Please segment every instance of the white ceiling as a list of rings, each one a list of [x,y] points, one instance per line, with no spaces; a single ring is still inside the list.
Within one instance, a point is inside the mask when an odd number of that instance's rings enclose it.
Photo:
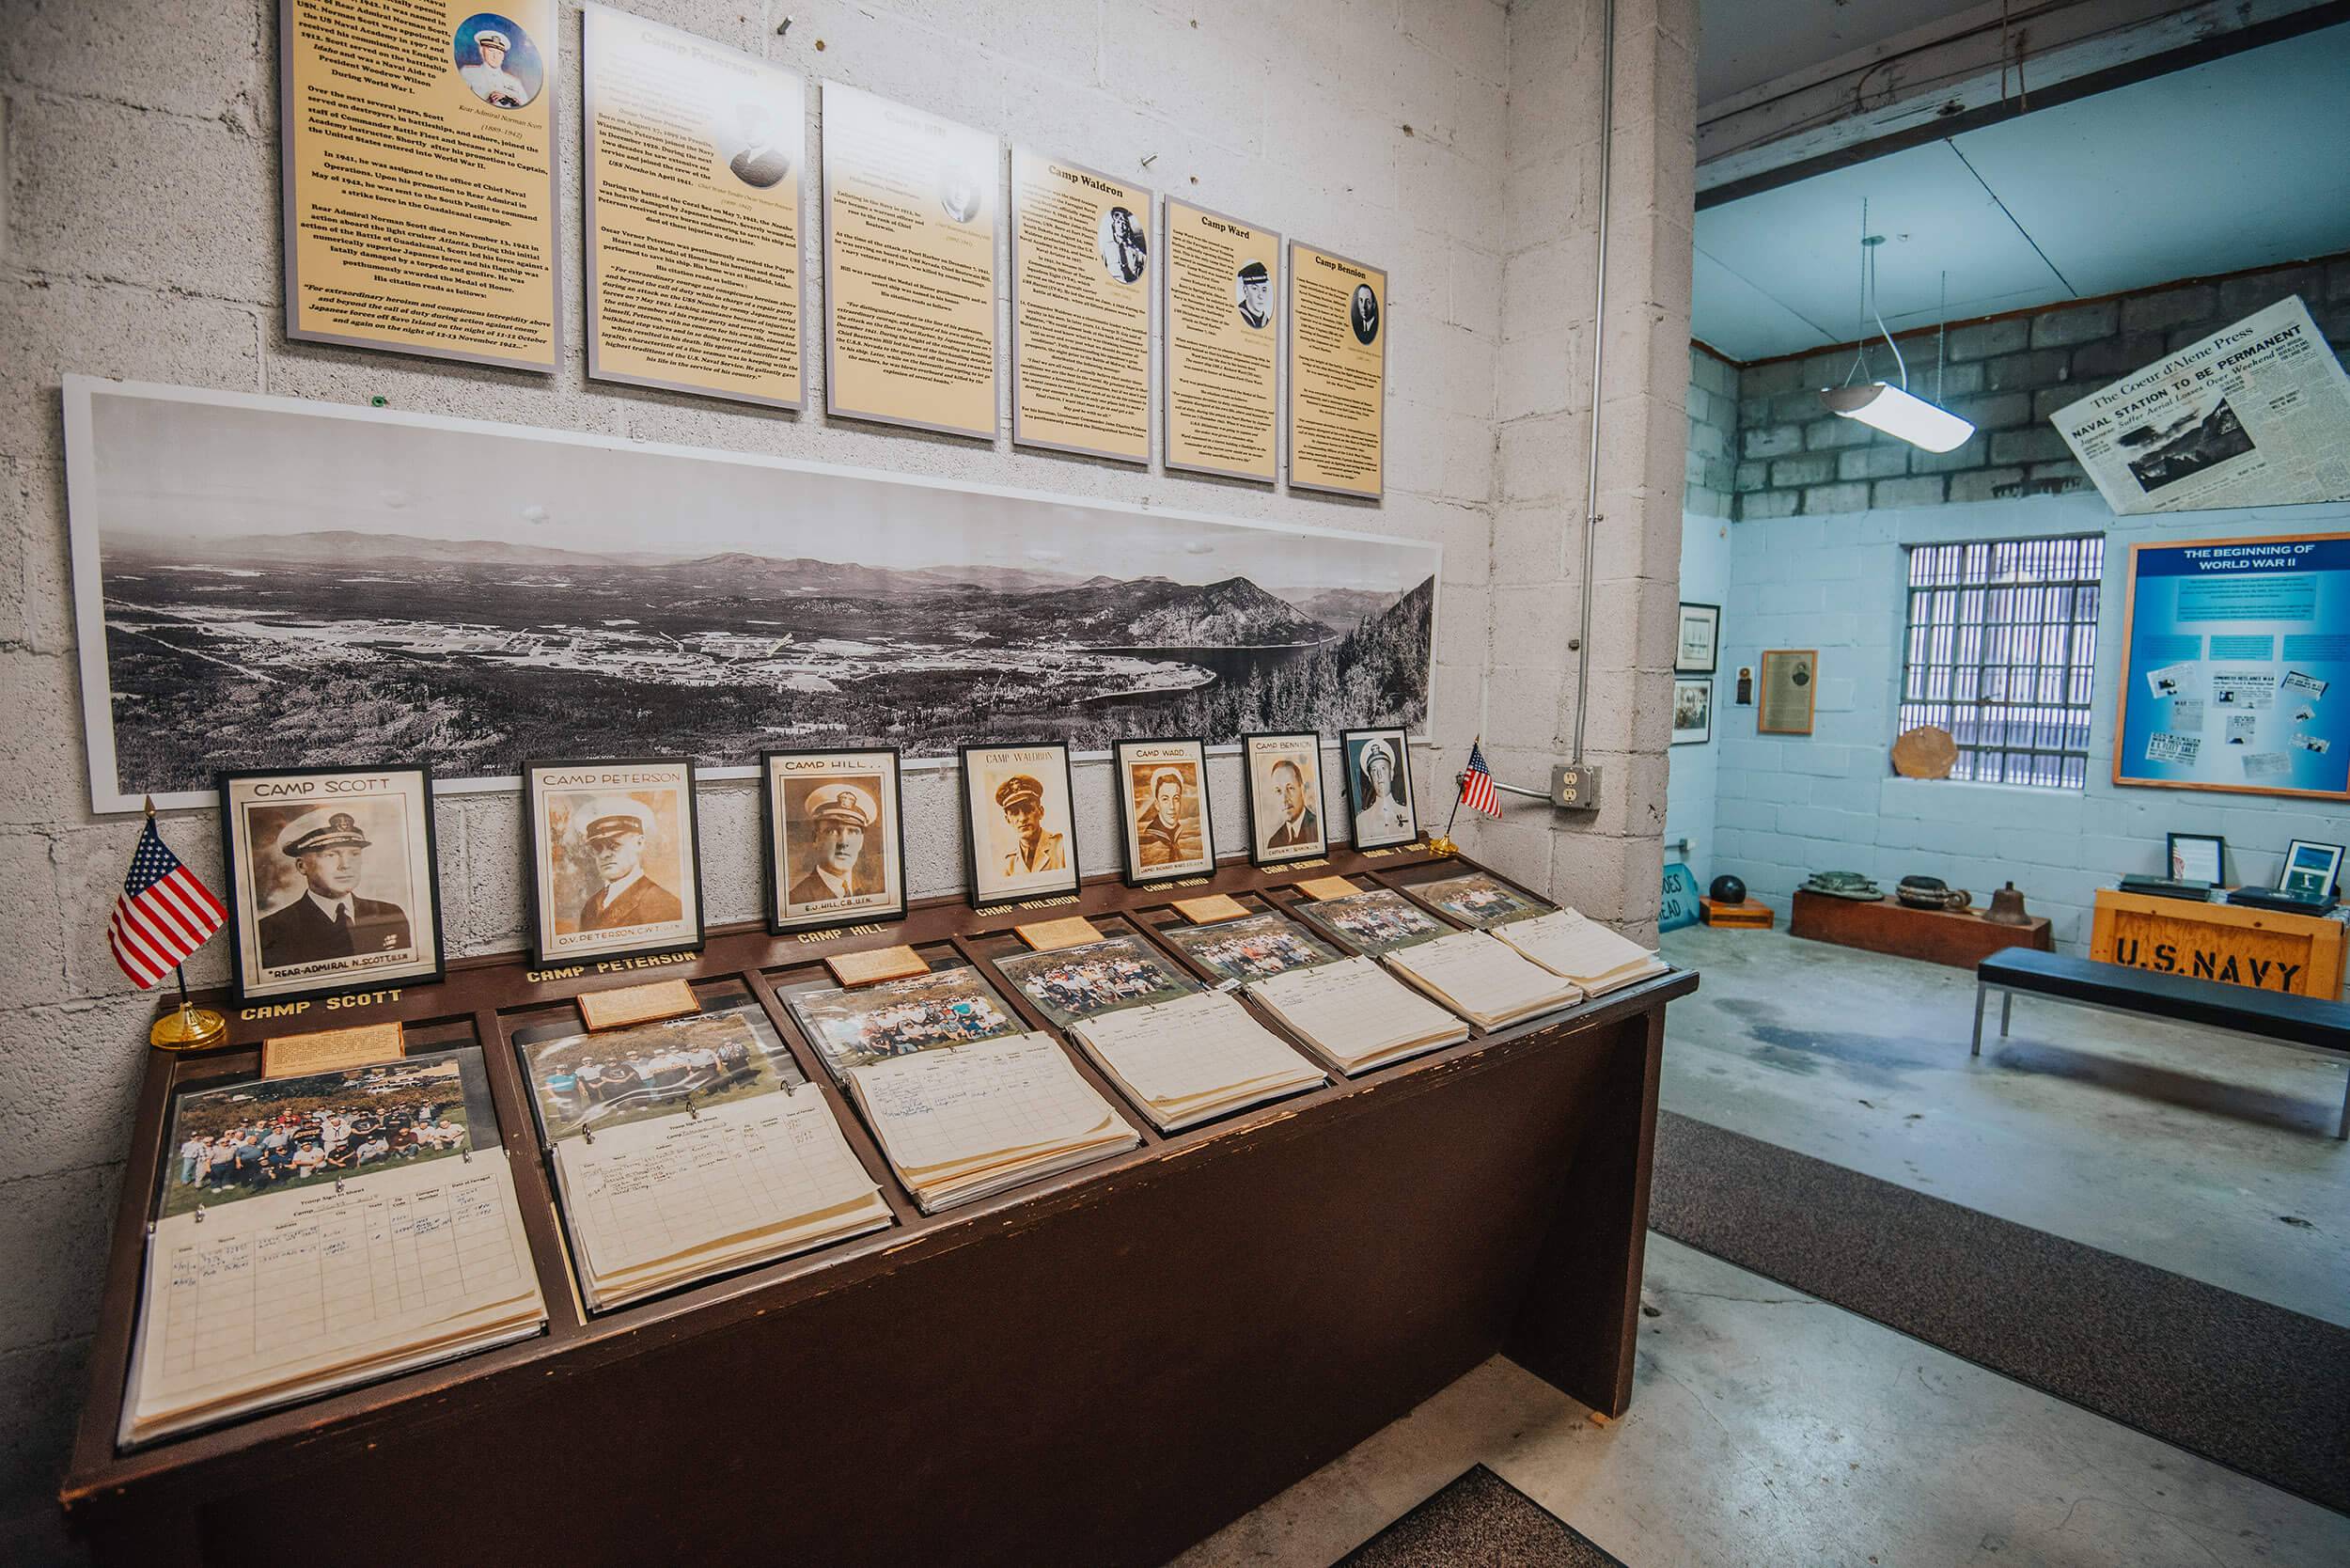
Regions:
[[[2350,249],[2350,24],[2342,24],[2006,121],[1699,212],[1693,336],[1744,362],[1852,341],[1856,335],[1861,199],[1870,200],[1870,229],[1888,238],[1877,257],[1885,320],[1897,329],[1936,320],[1938,273],[1949,271],[1950,318],[1960,320]]]

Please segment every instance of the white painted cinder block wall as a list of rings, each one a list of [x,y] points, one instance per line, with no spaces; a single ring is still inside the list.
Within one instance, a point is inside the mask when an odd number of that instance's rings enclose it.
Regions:
[[[571,359],[552,379],[287,342],[279,295],[274,0],[165,6],[12,0],[0,23],[0,678],[8,706],[0,732],[0,870],[9,890],[0,946],[0,1561],[55,1553],[50,1500],[75,1413],[151,1000],[131,991],[106,955],[102,932],[135,829],[88,813],[69,594],[58,382],[68,371],[350,402],[797,457],[1436,540],[1445,544],[1434,741],[1418,782],[1434,799],[1490,703],[1497,764],[1539,786],[1574,709],[1566,670],[1579,574],[1572,525],[1583,515],[1598,102],[1597,0],[1199,0],[1164,7],[1113,0],[623,0],[625,8],[842,83],[906,100],[1386,265],[1391,274],[1388,499],[1380,507],[1327,500],[770,413],[586,382],[580,353],[577,72],[562,72]],[[1621,5],[1603,536],[1589,743],[1611,767],[1609,810],[1569,823],[1528,803],[1464,843],[1636,933],[1653,926],[1679,512],[1692,174],[1694,0],[1626,0]],[[449,944],[457,955],[513,949],[522,931],[520,816],[510,796],[446,797],[438,821]],[[702,799],[706,886],[714,920],[758,913],[757,801],[746,787],[714,786]],[[909,854],[917,894],[963,885],[950,774],[909,780]],[[1079,854],[1088,870],[1115,865],[1106,779],[1080,775]],[[175,813],[164,826],[173,846],[217,886],[219,846],[205,813]],[[1213,770],[1220,839],[1238,843],[1239,777],[1229,762]],[[190,966],[198,984],[225,978],[217,949]],[[565,5],[565,50],[577,57],[577,7]]]
[[[2282,507],[2118,519],[2092,491],[2070,494],[1733,524],[1717,698],[1712,872],[1734,872],[1784,917],[1791,893],[1813,870],[1858,870],[1888,886],[1904,874],[1935,874],[1987,902],[1990,891],[2013,879],[2033,913],[2049,916],[2060,950],[2086,954],[2095,891],[2129,872],[2162,873],[2168,831],[2220,834],[2227,839],[2232,880],[2273,886],[2285,846],[2294,837],[2342,842],[2350,817],[2329,802],[2113,784],[2113,732],[2131,544],[2350,529],[2350,505]],[[2072,533],[2103,533],[2106,547],[2087,785],[2082,792],[1899,778],[1888,755],[1897,732],[1908,546]],[[1810,737],[1757,736],[1754,709],[1730,702],[1737,666],[1756,666],[1764,648],[1818,648],[1820,654],[1816,729]],[[1686,804],[1676,795],[1673,835],[1706,813],[1694,789]]]

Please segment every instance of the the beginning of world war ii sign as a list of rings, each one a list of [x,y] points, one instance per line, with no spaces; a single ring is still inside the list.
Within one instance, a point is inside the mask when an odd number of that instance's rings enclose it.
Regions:
[[[1063,743],[1086,756],[1126,735],[1189,735],[1221,746],[1246,733],[1392,726],[1427,732],[1439,549],[1427,542],[1256,524],[977,485],[384,410],[68,377],[65,402],[75,591],[94,808],[202,803],[221,767],[316,767],[397,756],[431,758],[442,788],[509,788],[530,757],[691,757],[705,777],[753,776],[761,752],[897,745],[916,766],[974,740]]]

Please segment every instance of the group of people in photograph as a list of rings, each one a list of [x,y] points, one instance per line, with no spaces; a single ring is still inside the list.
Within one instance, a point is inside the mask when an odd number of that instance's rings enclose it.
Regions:
[[[1058,964],[1023,978],[1019,983],[1037,1002],[1069,1016],[1080,1017],[1148,997],[1169,988],[1172,979],[1149,958],[1111,955]]]
[[[447,1119],[446,1106],[426,1103],[405,1107],[371,1107],[352,1111],[328,1107],[261,1114],[211,1135],[190,1130],[177,1148],[180,1184],[201,1193],[252,1192],[308,1177],[355,1172],[377,1164],[462,1149],[469,1135],[463,1122]]]
[[[754,1071],[750,1045],[743,1040],[724,1040],[714,1045],[666,1045],[612,1049],[572,1063],[555,1066],[542,1079],[549,1098],[565,1116],[579,1117],[595,1108],[642,1097],[667,1098],[685,1093],[709,1092]]]

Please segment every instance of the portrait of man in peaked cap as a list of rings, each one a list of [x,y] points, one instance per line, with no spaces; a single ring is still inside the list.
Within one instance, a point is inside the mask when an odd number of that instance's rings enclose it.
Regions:
[[[770,925],[777,933],[878,918],[903,912],[899,806],[898,753],[890,749],[854,752],[768,752],[764,758],[771,881]]]
[[[691,761],[679,758],[525,764],[537,891],[536,935],[540,961],[668,951],[698,946],[702,935]]]
[[[275,849],[300,870],[303,886],[294,898],[258,920],[261,959],[265,967],[279,968],[365,953],[407,949],[413,939],[407,913],[398,902],[361,896],[356,892],[372,841],[359,820],[366,809],[321,808],[295,819],[280,831]]]

